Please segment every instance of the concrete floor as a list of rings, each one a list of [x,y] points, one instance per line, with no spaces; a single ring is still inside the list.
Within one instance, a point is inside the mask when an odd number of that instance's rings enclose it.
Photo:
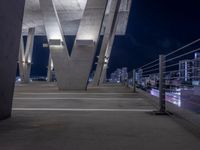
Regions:
[[[144,96],[138,93],[134,95],[129,89],[119,86],[105,86],[98,89],[96,88],[90,88],[88,92],[74,91],[69,92],[59,91],[57,89],[54,85],[36,83],[36,84],[17,86],[15,92],[13,108],[13,118],[0,122],[0,150],[134,150],[161,150],[197,150],[200,146],[200,139],[199,139],[168,116],[154,116],[149,112],[155,109]]]

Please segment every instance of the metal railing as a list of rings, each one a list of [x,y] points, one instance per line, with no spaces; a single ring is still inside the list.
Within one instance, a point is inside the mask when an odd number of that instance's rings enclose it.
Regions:
[[[138,68],[133,70],[132,75],[130,73],[128,81],[132,80],[131,84],[135,92],[136,87],[142,89],[151,93],[155,92],[155,95],[159,97],[160,105],[160,112],[165,112],[166,110],[165,104],[167,97],[171,97],[174,93],[178,93],[185,88],[189,88],[200,87],[200,39],[198,39],[186,45],[167,54],[161,54],[158,59],[152,61]],[[180,105],[179,103],[176,104]]]

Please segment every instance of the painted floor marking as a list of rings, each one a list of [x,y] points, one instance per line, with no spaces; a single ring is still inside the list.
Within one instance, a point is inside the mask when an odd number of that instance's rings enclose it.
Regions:
[[[153,109],[87,109],[71,108],[14,108],[11,110],[16,111],[68,111],[77,112],[75,111],[80,112],[150,112],[155,110]]]

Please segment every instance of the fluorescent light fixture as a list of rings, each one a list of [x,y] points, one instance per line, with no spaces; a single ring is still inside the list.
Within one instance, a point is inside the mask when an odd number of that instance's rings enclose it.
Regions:
[[[31,64],[31,60],[28,60],[27,63],[30,64]]]
[[[104,60],[105,65],[106,64],[108,63],[108,59],[106,57]]]
[[[59,39],[50,39],[49,42],[49,46],[58,46],[63,45],[63,42]]]
[[[80,46],[94,46],[95,42],[92,40],[87,40],[83,39],[85,40],[76,40],[76,44]]]
[[[46,43],[43,43],[43,48],[48,48],[50,46]]]

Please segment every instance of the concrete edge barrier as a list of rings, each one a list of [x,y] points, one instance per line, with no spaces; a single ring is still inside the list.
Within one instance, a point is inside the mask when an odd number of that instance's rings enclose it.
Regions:
[[[172,113],[174,115],[168,115],[172,118],[179,123],[184,127],[190,131],[197,136],[200,137],[200,114],[198,114],[175,105],[170,103],[171,102],[166,102],[166,110]],[[137,89],[138,94],[139,93],[142,93],[144,96],[148,98],[149,102],[153,105],[158,109],[159,109],[159,98],[156,97],[151,95],[148,93],[140,89]]]

